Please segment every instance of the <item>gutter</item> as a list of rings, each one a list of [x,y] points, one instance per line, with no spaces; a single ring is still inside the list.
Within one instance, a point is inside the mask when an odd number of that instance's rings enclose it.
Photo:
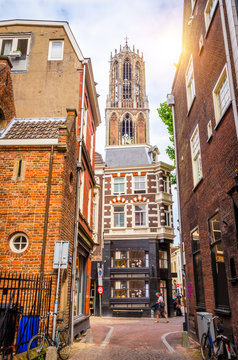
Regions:
[[[81,103],[80,126],[79,150],[78,155],[77,171],[76,188],[76,202],[75,211],[74,232],[74,236],[73,255],[72,270],[71,293],[71,303],[70,312],[71,310],[70,319],[70,325],[71,343],[73,343],[74,327],[74,310],[73,312],[74,306],[75,290],[76,268],[76,262],[77,252],[78,238],[79,218],[78,220],[79,214],[79,193],[80,179],[80,175],[82,167],[82,142],[83,128],[84,106],[85,81],[86,64],[83,60],[83,81],[82,88]]]
[[[49,170],[47,186],[47,192],[46,203],[44,221],[43,239],[42,243],[41,260],[40,271],[40,275],[41,279],[43,278],[44,274],[45,256],[46,248],[47,233],[48,225],[49,210],[50,200],[51,185],[52,175],[53,160],[54,152],[54,147],[52,144],[51,149],[51,151],[49,165]]]
[[[231,99],[234,117],[235,124],[237,137],[238,139],[238,119],[237,106],[235,96],[234,83],[232,74],[231,61],[229,49],[227,32],[226,27],[225,17],[224,10],[223,1],[219,0],[219,6],[220,10],[222,27],[224,42],[226,58],[227,62],[228,72],[228,77],[231,94]]]

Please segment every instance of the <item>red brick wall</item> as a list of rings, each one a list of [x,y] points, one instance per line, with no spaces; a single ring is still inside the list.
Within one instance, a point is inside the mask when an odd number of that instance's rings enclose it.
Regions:
[[[230,278],[229,260],[231,256],[235,257],[237,271],[238,269],[238,261],[232,202],[227,192],[234,184],[235,167],[237,167],[238,151],[237,138],[234,121],[232,107],[230,106],[219,125],[216,128],[212,92],[226,62],[223,36],[222,31],[219,5],[217,8],[207,36],[205,36],[204,13],[206,1],[197,1],[194,11],[194,17],[191,24],[187,26],[191,12],[191,0],[185,0],[184,15],[184,39],[182,55],[173,86],[173,93],[175,97],[175,108],[176,134],[180,188],[181,214],[183,237],[185,245],[186,264],[189,300],[189,310],[191,317],[191,330],[195,330],[196,322],[196,307],[190,231],[199,225],[200,240],[206,304],[206,311],[213,312],[215,307],[214,290],[212,275],[208,225],[208,220],[218,208],[222,225],[222,235],[227,277]],[[203,179],[195,189],[193,183],[192,166],[190,144],[190,138],[197,124],[199,124],[200,145],[201,151]],[[185,81],[185,74],[188,62],[192,53],[193,59],[196,97],[189,113],[187,107]],[[225,318],[226,325],[233,327],[235,337],[238,342],[238,330],[237,326],[238,320],[237,303],[238,287],[233,285],[228,280],[230,305],[232,313],[232,319]],[[207,122],[212,121],[213,135],[209,142],[207,132]],[[202,33],[204,40],[204,47],[199,55],[198,44]]]

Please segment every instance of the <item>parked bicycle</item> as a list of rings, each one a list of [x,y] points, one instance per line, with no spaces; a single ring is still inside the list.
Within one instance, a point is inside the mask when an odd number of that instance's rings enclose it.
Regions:
[[[66,327],[61,328],[57,327],[55,336],[55,340],[52,339],[48,332],[46,324],[46,320],[50,314],[44,316],[40,316],[40,320],[43,324],[43,330],[39,333],[32,337],[28,344],[27,353],[28,360],[37,359],[44,359],[48,346],[55,346],[58,354],[61,360],[67,360],[70,354],[70,344],[69,329]],[[63,322],[63,319],[57,319],[57,323]]]
[[[237,359],[235,351],[230,341],[226,336],[222,335],[223,330],[224,331],[222,322],[218,316],[210,317],[202,316],[208,320],[207,327],[207,332],[202,334],[201,341],[201,352],[203,360],[210,360],[210,359],[214,360]],[[212,339],[210,327],[212,322],[214,319],[218,319],[216,330],[217,335],[214,341]]]

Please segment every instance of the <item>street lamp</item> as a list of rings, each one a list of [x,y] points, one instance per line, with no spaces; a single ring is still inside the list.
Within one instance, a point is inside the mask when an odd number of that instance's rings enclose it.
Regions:
[[[235,179],[234,177],[236,183],[235,184],[227,193],[232,198],[234,206],[235,216],[236,227],[237,233],[237,237],[238,235],[238,169],[236,169],[236,174]]]

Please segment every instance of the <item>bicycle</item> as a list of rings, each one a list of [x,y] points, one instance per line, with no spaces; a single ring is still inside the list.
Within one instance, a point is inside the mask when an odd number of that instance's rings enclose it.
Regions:
[[[43,330],[39,333],[32,337],[29,342],[27,350],[27,356],[28,360],[36,359],[43,360],[45,356],[48,346],[55,346],[58,354],[61,360],[67,360],[70,354],[70,343],[69,330],[67,327],[61,328],[57,327],[55,336],[55,340],[52,339],[48,332],[46,324],[46,320],[49,316],[49,312],[46,316],[40,316],[40,321],[43,322]],[[63,322],[63,319],[57,319],[57,323]]]
[[[207,327],[207,332],[202,334],[201,341],[201,352],[203,360],[210,360],[210,359],[214,360],[237,359],[235,351],[229,340],[226,336],[222,335],[223,329],[221,319],[217,316],[211,317],[202,316],[208,320]],[[218,319],[219,323],[217,324],[216,331],[217,335],[214,341],[212,340],[211,333],[210,329],[211,323],[214,319]]]

